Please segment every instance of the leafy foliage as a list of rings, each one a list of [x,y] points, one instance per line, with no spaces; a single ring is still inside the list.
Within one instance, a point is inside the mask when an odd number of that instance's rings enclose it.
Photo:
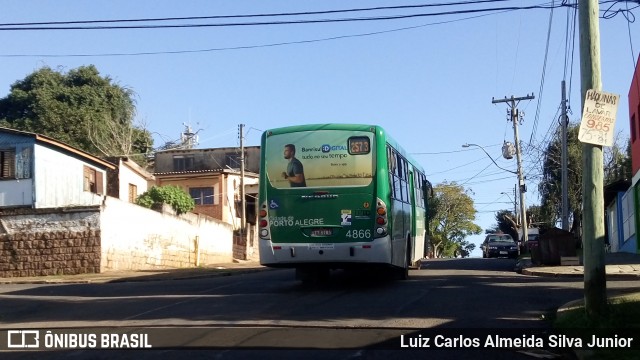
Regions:
[[[632,177],[631,152],[631,139],[627,137],[626,141],[625,152],[622,151],[622,146],[618,143],[623,142],[616,139],[612,147],[604,147],[604,151],[603,155],[604,159],[604,184],[606,185],[622,179],[626,180],[630,180]]]
[[[475,210],[472,199],[463,187],[454,182],[451,183],[445,182],[434,186],[434,195],[430,202],[430,207],[436,212],[431,219],[429,225],[432,236],[432,245],[435,257],[445,257],[468,256],[475,247],[475,245],[465,240],[467,236],[481,233],[482,229],[473,222],[475,219]]]
[[[176,212],[178,214],[189,212],[195,208],[195,203],[191,196],[178,186],[168,185],[166,186],[155,186],[140,195],[136,201],[138,205],[148,208],[150,208],[155,205],[164,203],[170,205]]]
[[[536,220],[547,227],[554,226],[561,217],[562,209],[561,156],[561,134],[558,132],[549,144],[544,154],[543,169],[543,178],[538,187],[541,195],[541,203]],[[571,231],[575,233],[579,227],[582,214],[582,178],[583,170],[582,153],[583,149],[582,144],[578,139],[579,124],[570,124],[568,128],[568,196]],[[626,152],[621,151],[620,141],[616,140],[613,147],[604,147],[604,169],[605,185],[619,179],[631,179],[630,149],[630,141],[627,145]]]
[[[518,228],[517,224],[518,222],[515,214],[508,210],[503,210],[496,212],[495,217],[497,225],[494,229],[487,231],[487,233],[493,233],[500,232],[511,235],[512,239],[518,240]]]
[[[0,126],[43,134],[98,156],[116,156],[146,153],[152,146],[152,138],[150,133],[142,127],[133,125],[135,113],[134,91],[113,83],[109,77],[101,77],[95,66],[91,65],[71,70],[65,74],[47,67],[42,68],[13,84],[8,95],[0,100]]]
[[[541,207],[540,216],[543,218],[540,220],[550,227],[555,225],[561,217],[562,212],[561,151],[561,135],[558,131],[545,150],[543,165],[543,178],[538,187],[541,195]],[[582,197],[582,145],[578,139],[579,124],[569,124],[567,137],[568,145],[568,188],[568,198],[570,219],[572,219],[572,231],[578,228],[581,219]]]

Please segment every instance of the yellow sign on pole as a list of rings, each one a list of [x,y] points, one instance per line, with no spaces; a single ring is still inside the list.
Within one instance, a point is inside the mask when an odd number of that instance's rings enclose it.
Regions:
[[[581,142],[604,146],[613,146],[613,132],[616,119],[616,114],[620,96],[615,94],[600,92],[592,89],[587,91],[584,103],[582,118],[578,138]]]

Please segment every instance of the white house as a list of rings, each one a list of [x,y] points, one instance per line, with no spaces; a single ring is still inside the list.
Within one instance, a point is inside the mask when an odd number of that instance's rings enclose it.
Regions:
[[[123,201],[134,203],[138,196],[145,192],[151,187],[155,185],[155,178],[154,176],[128,157],[110,157],[106,160],[116,165],[116,170],[107,170],[107,178],[108,182],[107,189],[107,195],[113,197],[118,198]]]
[[[44,135],[0,127],[0,207],[20,207],[43,208],[100,205],[106,192],[106,171],[116,169],[115,165],[85,152]]]

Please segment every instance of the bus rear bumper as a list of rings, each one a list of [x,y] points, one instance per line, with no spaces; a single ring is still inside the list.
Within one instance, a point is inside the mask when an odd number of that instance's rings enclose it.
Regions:
[[[337,267],[343,267],[349,264],[365,263],[376,264],[391,264],[391,249],[389,245],[390,242],[388,238],[379,238],[370,242],[352,243],[274,243],[269,240],[260,240],[259,252],[260,254],[260,263],[265,266],[290,268],[313,264],[319,265],[324,264]]]

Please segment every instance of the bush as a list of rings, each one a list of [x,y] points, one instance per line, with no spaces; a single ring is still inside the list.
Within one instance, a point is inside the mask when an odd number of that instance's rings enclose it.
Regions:
[[[170,205],[175,210],[177,214],[182,214],[190,211],[195,208],[195,203],[191,196],[178,186],[169,185],[165,186],[154,186],[144,193],[140,195],[136,201],[136,204],[150,209],[154,204],[160,204],[164,203]]]

